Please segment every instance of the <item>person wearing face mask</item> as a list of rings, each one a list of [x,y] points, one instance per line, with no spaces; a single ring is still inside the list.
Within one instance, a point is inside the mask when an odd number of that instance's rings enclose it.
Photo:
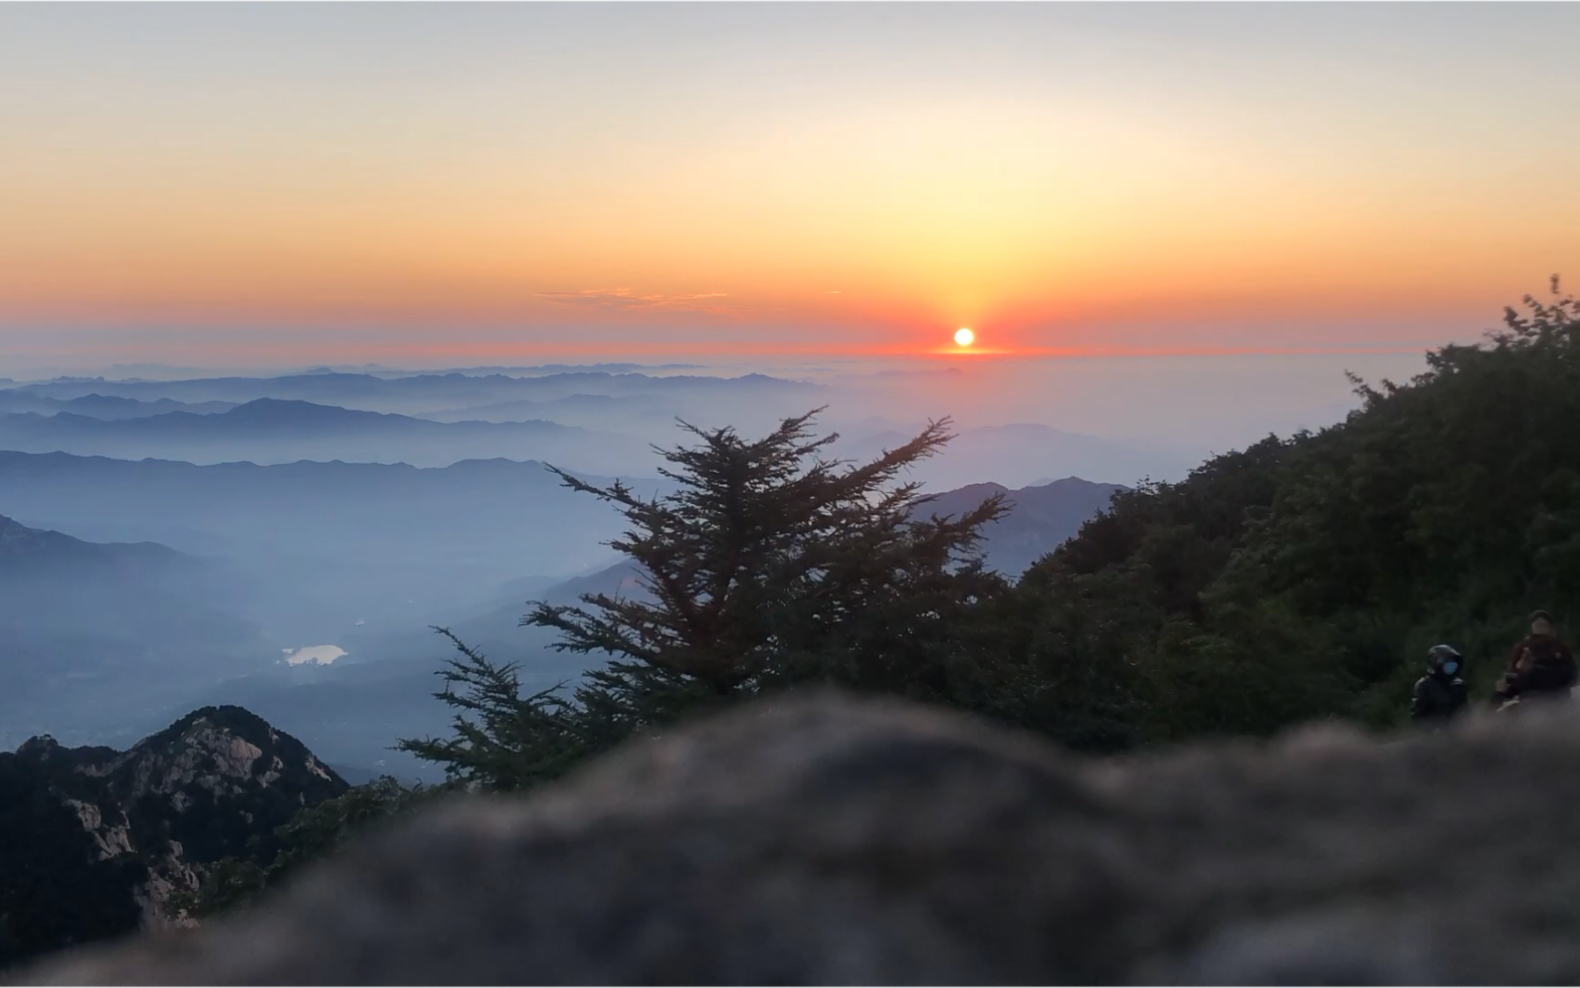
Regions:
[[[1428,653],[1427,673],[1414,684],[1409,714],[1415,721],[1430,724],[1440,724],[1450,719],[1464,707],[1468,698],[1467,687],[1462,677],[1463,661],[1459,653],[1450,646],[1442,644],[1431,647]]]
[[[1569,646],[1558,638],[1552,619],[1547,612],[1538,610],[1532,614],[1530,620],[1530,634],[1515,646],[1508,661],[1507,670],[1496,688],[1494,702],[1505,706],[1532,701],[1570,700],[1578,678],[1576,662]]]

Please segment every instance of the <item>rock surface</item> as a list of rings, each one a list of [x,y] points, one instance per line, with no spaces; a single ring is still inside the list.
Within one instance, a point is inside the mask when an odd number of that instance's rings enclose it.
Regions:
[[[1475,984],[1580,982],[1580,728],[1549,716],[1486,717],[1457,732],[1382,745],[1338,730],[1307,731],[1266,746],[1221,746],[1111,762],[1078,761],[1015,735],[925,709],[821,696],[750,709],[628,749],[526,799],[460,801],[358,845],[254,910],[201,930],[151,936],[28,971],[26,981],[60,984],[918,983]]]

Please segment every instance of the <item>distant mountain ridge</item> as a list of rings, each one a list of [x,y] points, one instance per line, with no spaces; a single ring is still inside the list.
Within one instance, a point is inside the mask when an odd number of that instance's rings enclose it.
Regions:
[[[1004,495],[1010,510],[1006,516],[984,527],[982,546],[988,567],[1016,578],[1034,562],[1077,534],[1083,524],[1107,508],[1115,494],[1126,489],[1121,485],[1096,483],[1072,477],[1045,484],[1012,490],[996,483],[979,483],[941,493],[922,506],[919,513],[959,517],[993,495]]]
[[[78,414],[100,419],[149,418],[147,408],[28,407],[26,402],[82,400],[203,403],[170,410],[221,415],[213,422],[163,418],[147,426],[100,424],[58,417],[50,420],[0,419],[0,448],[133,458],[154,457],[206,463],[240,461],[276,463],[303,459],[409,463],[434,467],[469,458],[539,459],[599,474],[651,472],[656,466],[650,444],[666,447],[686,440],[675,428],[678,419],[706,428],[732,426],[745,435],[765,434],[790,417],[824,406],[823,427],[844,434],[835,451],[862,460],[910,440],[925,423],[921,408],[944,414],[923,376],[886,399],[871,387],[885,375],[814,382],[757,374],[726,376],[566,369],[552,373],[393,373],[380,369],[366,373],[331,371],[260,377],[227,376],[168,380],[64,379],[18,385],[0,392],[0,411]],[[1180,476],[1190,466],[1165,451],[1066,431],[1037,423],[964,426],[946,454],[917,465],[915,476],[942,490],[992,477],[1015,488],[1046,476],[1074,475],[1106,482],[1133,484],[1143,478]],[[327,411],[264,405],[225,413],[222,405],[244,406],[262,400],[404,416],[389,420],[360,419]]]
[[[493,422],[476,421],[436,422],[404,415],[344,408],[296,400],[258,398],[222,411],[207,413],[177,411],[148,416],[106,419],[62,411],[53,415],[21,413],[0,416],[0,447],[26,452],[61,452],[135,459],[157,457],[199,462],[292,462],[304,459],[398,462],[440,467],[463,459],[502,456],[554,459],[576,469],[619,468],[621,464],[641,465],[651,458],[650,450],[642,442],[612,433],[598,433],[545,421]]]
[[[27,404],[75,400],[91,394],[123,400],[205,403],[188,411],[214,411],[216,402],[240,405],[259,400],[297,401],[349,410],[395,414],[426,420],[429,428],[411,425],[386,433],[378,443],[369,435],[302,436],[227,448],[214,436],[159,437],[160,445],[137,431],[109,432],[17,420],[0,429],[0,448],[137,458],[148,456],[206,462],[234,461],[285,462],[301,459],[371,461],[440,465],[466,458],[545,459],[577,469],[600,473],[635,472],[651,467],[651,442],[667,446],[677,438],[676,417],[705,426],[731,424],[749,433],[774,429],[782,419],[829,403],[832,393],[823,385],[757,374],[733,376],[567,369],[550,373],[494,371],[487,373],[348,373],[336,371],[253,377],[235,376],[149,380],[61,379],[17,385],[0,393],[0,412],[84,412],[100,418],[123,417],[94,409]],[[556,435],[474,427],[434,430],[434,422],[551,420],[574,431]],[[347,430],[348,419],[331,424]],[[635,400],[597,402],[598,398]]]
[[[517,552],[544,553],[560,571],[572,570],[603,555],[596,543],[618,531],[610,509],[564,488],[540,461],[498,458],[460,461],[440,468],[393,464],[303,461],[281,464],[230,463],[201,465],[166,459],[131,460],[60,453],[0,452],[0,507],[13,514],[106,541],[159,541],[189,552],[232,555],[275,542],[268,529],[279,526],[329,552],[374,552],[393,557],[432,544],[451,544],[460,552],[513,543]],[[625,472],[619,476],[641,491],[657,491],[664,483]],[[607,482],[612,476],[585,473],[592,482]],[[520,576],[520,563],[498,580]]]
[[[196,561],[165,546],[153,542],[131,543],[92,543],[55,531],[29,528],[0,514],[0,585],[17,578],[34,579],[43,571],[71,569],[84,566],[107,566],[116,568],[190,564]],[[86,575],[79,570],[69,574],[80,579]]]
[[[371,410],[405,410],[409,413],[530,398],[546,399],[593,391],[611,394],[692,390],[758,392],[769,390],[816,394],[820,386],[756,374],[728,377],[700,375],[650,375],[641,373],[579,370],[519,377],[501,373],[467,374],[453,372],[392,377],[336,372],[259,377],[198,378],[162,381],[111,381],[100,378],[55,380],[14,386],[13,391],[62,399],[75,398],[92,393],[145,400],[164,397],[187,402],[227,401],[240,403],[265,398],[345,405]]]
[[[624,415],[673,415],[674,408],[657,395],[618,395],[574,394],[554,399],[524,399],[424,413],[421,418],[437,422],[484,421],[507,421],[520,420],[522,416],[558,421],[565,415],[579,416],[595,415],[602,424],[611,425],[619,421],[618,417]]]
[[[139,434],[152,432],[233,435],[236,426],[243,425],[256,429],[293,431],[306,427],[317,429],[354,429],[360,431],[406,429],[425,429],[436,434],[448,423],[438,423],[403,415],[352,409],[294,399],[259,398],[210,413],[195,413],[178,409],[153,415],[116,419],[107,419],[66,411],[51,415],[20,413],[5,416],[1,421],[48,423],[101,430],[107,434]],[[504,423],[474,423],[494,426],[519,425],[547,427],[551,429],[567,428],[545,420],[519,421]]]
[[[0,389],[0,414],[34,413],[44,415],[71,413],[99,419],[118,419],[158,415],[176,411],[195,413],[210,413],[228,410],[236,405],[230,402],[185,403],[166,398],[146,400],[92,393],[69,399],[56,398],[16,389]]]
[[[26,740],[14,753],[0,753],[0,968],[50,950],[179,922],[170,902],[175,893],[195,891],[205,866],[225,857],[271,854],[275,830],[299,811],[345,792],[348,784],[298,741],[242,708],[227,706],[198,709],[123,752],[104,747],[66,748],[47,735]]]
[[[1160,467],[1175,473],[1177,466],[1160,460],[1155,454],[1096,436],[1070,432],[1035,423],[962,427],[942,454],[913,466],[910,475],[925,482],[930,489],[952,490],[979,482],[984,477],[997,477],[1013,486],[1026,486],[1047,475],[1082,477],[1113,484],[1134,485]],[[866,435],[851,430],[832,448],[838,456],[860,460],[872,458],[909,440],[915,433],[892,426]]]
[[[442,623],[485,602],[502,582],[536,573],[558,579],[606,561],[609,551],[601,544],[620,532],[619,516],[607,505],[569,490],[538,461],[463,460],[446,467],[311,461],[262,466],[245,463],[198,465],[183,462],[0,452],[0,510],[33,527],[58,529],[95,542],[157,542],[196,556],[219,559],[249,580],[236,606],[283,647],[343,643],[360,619],[369,633],[396,625]],[[662,481],[624,473],[622,479],[646,495],[668,488]],[[609,475],[584,473],[591,482],[608,483]]]

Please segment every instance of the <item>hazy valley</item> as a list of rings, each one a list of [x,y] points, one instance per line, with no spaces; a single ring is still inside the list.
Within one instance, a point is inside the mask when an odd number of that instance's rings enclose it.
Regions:
[[[678,421],[764,432],[780,418],[826,404],[825,420],[842,434],[831,455],[866,460],[908,440],[925,417],[874,415],[875,402],[898,407],[893,391],[747,375],[727,378],[625,369],[419,374],[323,372],[267,378],[59,379],[0,388],[0,509],[8,535],[0,541],[0,678],[0,748],[46,732],[70,744],[127,744],[199,705],[237,703],[292,733],[354,780],[382,771],[433,778],[436,770],[390,748],[397,738],[444,732],[449,713],[431,698],[448,648],[429,628],[446,625],[495,659],[521,663],[524,682],[543,689],[575,678],[593,659],[550,651],[548,630],[517,627],[529,599],[568,604],[592,588],[640,594],[635,572],[604,544],[620,532],[620,517],[605,504],[566,489],[545,462],[601,484],[617,476],[648,497],[669,490],[651,446],[685,441]],[[1016,509],[986,530],[986,564],[1013,577],[1104,507],[1116,484],[1175,469],[1168,461],[1119,444],[1038,425],[964,426],[946,454],[919,464],[913,475],[939,496],[929,510],[957,516],[991,493],[1007,491]],[[991,484],[999,476],[1038,481],[1017,491]]]

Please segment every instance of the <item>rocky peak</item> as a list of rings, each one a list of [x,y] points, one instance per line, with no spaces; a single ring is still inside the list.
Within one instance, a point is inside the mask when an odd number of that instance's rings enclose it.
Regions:
[[[48,928],[60,935],[42,949],[136,928],[160,928],[178,920],[167,906],[172,895],[198,887],[204,867],[226,856],[271,855],[275,830],[302,809],[344,792],[349,785],[294,738],[241,707],[223,706],[201,708],[123,752],[104,747],[65,748],[47,735],[29,739],[14,753],[0,753],[0,814],[0,865],[11,852],[21,865],[32,864],[21,880],[39,885],[24,891],[31,911],[56,912],[48,921],[17,931],[0,901],[0,966],[23,955],[18,945]],[[91,886],[93,899],[108,909],[98,926],[82,926],[77,899]],[[4,804],[20,808],[7,813]]]
[[[16,753],[19,757],[41,760],[48,759],[52,753],[60,749],[60,744],[50,735],[46,734],[27,739],[18,749]],[[0,523],[7,520],[0,516]]]
[[[162,731],[137,743],[107,768],[113,786],[125,799],[136,800],[150,794],[169,796],[199,790],[214,797],[241,795],[282,784],[296,792],[299,806],[336,795],[348,785],[295,738],[278,731],[243,707],[226,706],[202,708],[189,714]]]

